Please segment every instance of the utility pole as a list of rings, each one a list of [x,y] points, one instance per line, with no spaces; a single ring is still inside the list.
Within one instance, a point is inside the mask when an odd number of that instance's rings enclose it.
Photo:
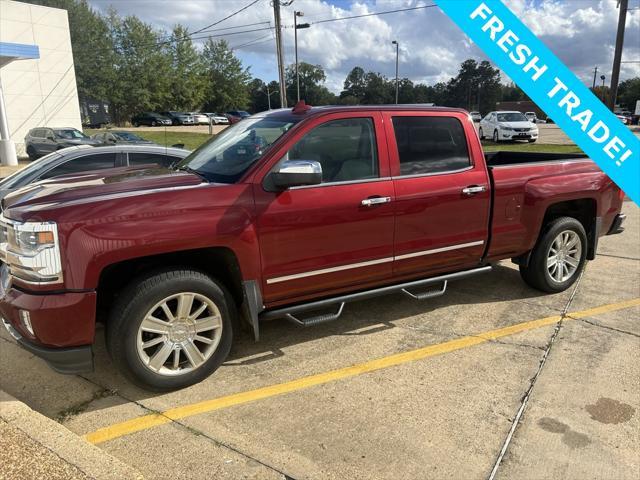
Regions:
[[[596,85],[596,78],[598,70],[598,66],[596,66],[594,70],[593,82],[592,89],[595,89]]]
[[[607,100],[606,96],[605,85],[606,76],[605,75],[601,75],[602,85],[602,102],[606,104]]]
[[[278,67],[280,90],[281,104],[281,108],[287,108],[286,89],[285,80],[284,61],[282,41],[280,6],[280,0],[272,0],[273,2],[275,25],[276,45],[278,61]]]
[[[614,110],[617,96],[621,60],[624,38],[626,19],[628,7],[628,0],[618,0],[619,15],[615,49],[610,88],[609,107],[612,111]]]
[[[396,55],[395,76],[395,104],[398,104],[399,94],[399,77],[398,73],[399,51],[399,45],[397,41],[393,39],[392,44],[395,44],[396,48]]]

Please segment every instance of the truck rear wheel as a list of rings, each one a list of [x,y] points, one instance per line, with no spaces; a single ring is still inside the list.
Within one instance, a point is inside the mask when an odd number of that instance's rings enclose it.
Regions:
[[[149,390],[164,391],[179,389],[200,382],[214,372],[226,358],[230,350],[233,336],[233,325],[236,312],[230,295],[224,287],[202,272],[179,269],[169,269],[152,273],[139,278],[128,285],[113,307],[106,329],[107,347],[114,362],[126,377],[141,387]]]
[[[520,272],[523,279],[529,286],[545,292],[552,293],[564,291],[576,281],[584,267],[587,250],[587,237],[583,225],[573,217],[560,217],[548,224],[543,234],[534,248],[527,266],[520,265]]]

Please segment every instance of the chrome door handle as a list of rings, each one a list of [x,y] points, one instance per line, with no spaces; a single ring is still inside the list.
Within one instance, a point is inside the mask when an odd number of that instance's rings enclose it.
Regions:
[[[469,196],[486,191],[486,187],[484,186],[470,186],[462,189],[462,193]]]
[[[387,203],[391,203],[391,197],[371,197],[373,198],[368,198],[361,201],[361,205],[364,206],[369,207],[375,205]]]

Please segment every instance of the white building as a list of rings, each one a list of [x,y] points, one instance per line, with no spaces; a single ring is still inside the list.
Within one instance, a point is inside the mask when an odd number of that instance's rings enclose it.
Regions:
[[[25,154],[24,137],[31,128],[43,126],[81,128],[81,120],[67,14],[65,10],[7,0],[0,0],[0,159],[4,165],[15,162],[14,147],[19,157]]]

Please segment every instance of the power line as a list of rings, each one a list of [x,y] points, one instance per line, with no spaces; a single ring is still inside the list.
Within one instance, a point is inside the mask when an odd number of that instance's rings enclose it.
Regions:
[[[310,22],[312,24],[318,24],[353,19],[375,16],[391,14],[396,13],[437,7],[436,3],[435,4],[428,5],[413,7],[391,10],[387,11],[377,12],[366,14],[357,15],[345,17],[327,19]]]
[[[241,49],[241,48],[252,45],[265,42],[267,40],[271,40],[272,38],[271,32],[265,36],[260,37],[251,41],[235,46],[230,47],[231,50]]]
[[[256,29],[246,30],[235,32],[230,32],[222,34],[212,35],[207,35],[194,37],[190,38],[193,40],[213,38],[222,37],[241,34],[250,33],[269,30],[274,30],[274,27],[270,26],[268,27],[260,28]]]
[[[246,5],[238,10],[223,18],[198,30],[192,32],[187,35],[191,36],[195,34],[200,33],[214,26],[219,24],[228,19],[244,11],[259,2],[261,0],[254,0],[254,1]]]

